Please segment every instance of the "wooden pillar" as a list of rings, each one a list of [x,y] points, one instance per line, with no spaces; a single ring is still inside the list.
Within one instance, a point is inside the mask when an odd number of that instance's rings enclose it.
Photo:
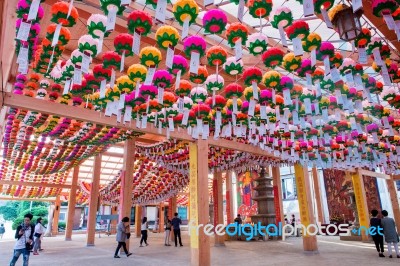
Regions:
[[[65,240],[68,241],[72,240],[73,221],[74,221],[76,203],[76,199],[77,183],[79,175],[79,166],[75,166],[73,170],[73,174],[71,188],[69,193],[68,206],[67,221],[65,235]]]
[[[234,218],[233,209],[233,202],[232,183],[232,171],[227,171],[226,176],[226,184],[225,182],[226,188],[226,208],[227,220],[227,224],[228,224],[232,223]]]
[[[159,206],[159,228],[158,232],[160,233],[164,232],[164,217],[165,219],[164,214],[164,202],[161,202]]]
[[[60,209],[61,205],[60,196],[58,196],[56,197],[54,213],[53,218],[52,231],[52,235],[57,236],[59,231],[58,230],[59,219]]]
[[[301,225],[302,224],[306,229],[309,225],[314,223],[315,219],[313,213],[312,201],[310,187],[310,181],[307,167],[303,167],[300,163],[296,163],[294,167],[295,173],[296,182],[297,190],[297,196],[299,204]],[[311,236],[306,234],[303,229],[303,248],[305,252],[310,253],[318,253],[318,249],[316,236]]]
[[[119,221],[114,219],[114,220],[111,221],[111,225],[110,232],[111,234],[115,234],[117,230],[116,231],[117,225]],[[118,207],[116,206],[111,206],[111,215],[118,215]]]
[[[170,208],[169,211],[171,215],[170,218],[171,220],[174,216],[174,215],[177,211],[177,197],[176,195],[172,197],[170,203],[171,203],[169,207]]]
[[[142,206],[138,205],[136,205],[135,214],[135,229],[136,237],[140,238],[141,236],[141,226],[142,210]]]
[[[283,224],[285,224],[284,221],[283,202],[282,197],[282,186],[280,174],[280,168],[276,166],[272,166],[273,189],[274,193],[274,201],[276,220],[276,224],[279,224],[280,221]]]
[[[312,170],[312,174],[314,187],[315,193],[315,200],[317,208],[317,212],[318,222],[320,222],[322,225],[324,222],[324,217],[322,200],[321,193],[319,178],[318,172],[316,167],[313,167]]]
[[[214,210],[214,228],[218,225],[223,225],[224,223],[223,210],[223,187],[222,172],[214,172],[213,186],[216,185],[215,189],[213,188]],[[224,239],[226,237],[215,234],[214,234],[215,246],[225,246]]]
[[[359,221],[360,227],[364,225],[364,228],[368,228],[369,224],[369,213],[366,198],[366,194],[362,174],[360,174],[358,170],[357,172],[351,174],[356,203]],[[362,241],[368,241],[368,235],[366,234],[366,230],[359,230],[361,231]]]
[[[390,196],[391,200],[394,218],[396,225],[398,233],[400,229],[400,212],[398,199],[397,194],[397,188],[395,183],[393,179],[393,177],[391,177],[391,178],[387,180],[387,183]]]
[[[204,226],[209,223],[209,203],[208,180],[208,160],[203,158],[208,158],[208,142],[205,140],[198,140],[196,144],[193,142],[189,143],[190,180],[189,182],[190,202],[190,232],[191,260],[191,266],[207,266],[211,265],[210,258],[210,239],[204,232],[203,228],[200,229],[196,235],[197,226],[201,224]]]
[[[124,144],[124,153],[123,168],[121,174],[121,179],[120,198],[119,205],[120,203],[119,211],[120,209],[119,218],[120,222],[125,216],[131,218],[132,202],[133,178],[134,171],[135,153],[135,139],[127,139]],[[126,240],[127,251],[129,251],[130,238]]]
[[[89,207],[87,223],[87,246],[94,246],[95,234],[96,226],[97,220],[96,222],[96,217],[99,201],[99,188],[100,184],[101,162],[101,154],[95,156],[94,161],[93,174],[92,178],[92,182],[89,200]]]

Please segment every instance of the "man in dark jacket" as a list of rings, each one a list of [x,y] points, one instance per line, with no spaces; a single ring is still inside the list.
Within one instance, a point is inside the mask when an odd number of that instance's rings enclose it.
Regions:
[[[31,219],[34,218],[32,214],[29,213],[24,216],[24,222],[20,225],[17,227],[15,237],[17,240],[14,247],[14,252],[13,257],[10,263],[10,266],[14,266],[18,259],[21,254],[23,255],[23,266],[28,266],[29,262],[29,257],[33,241],[34,227],[35,226],[31,224]]]
[[[181,239],[180,226],[182,223],[181,219],[179,218],[178,217],[178,213],[176,213],[175,212],[174,217],[171,222],[171,223],[173,227],[175,243],[175,247],[177,247],[177,238],[179,238],[179,242],[180,246],[183,246],[182,243]]]

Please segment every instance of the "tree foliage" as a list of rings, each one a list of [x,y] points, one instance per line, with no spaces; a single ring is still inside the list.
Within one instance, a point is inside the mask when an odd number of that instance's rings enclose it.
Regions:
[[[8,201],[5,206],[0,206],[0,214],[3,215],[3,218],[8,221],[13,221],[12,227],[14,231],[24,220],[24,215],[31,212],[33,216],[32,223],[36,223],[36,220],[40,217],[44,218],[42,224],[47,224],[48,208],[49,204],[45,202],[32,202],[32,210],[31,208],[31,202],[27,201]]]

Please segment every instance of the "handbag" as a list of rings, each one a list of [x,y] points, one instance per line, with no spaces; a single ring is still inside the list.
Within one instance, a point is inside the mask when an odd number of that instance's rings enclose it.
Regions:
[[[127,233],[127,239],[129,239],[131,235],[131,233]]]
[[[31,251],[33,249],[33,245],[31,243],[27,242],[25,243],[25,247],[27,251]]]
[[[40,238],[42,234],[36,233],[35,232],[34,237]]]

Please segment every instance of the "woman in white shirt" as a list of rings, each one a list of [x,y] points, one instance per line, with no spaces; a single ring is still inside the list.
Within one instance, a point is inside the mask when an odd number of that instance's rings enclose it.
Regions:
[[[143,240],[146,245],[147,246],[148,246],[147,239],[147,226],[148,228],[147,221],[147,217],[145,217],[142,219],[141,228],[141,234],[142,236],[140,242],[140,247],[143,247],[143,244],[142,246]]]
[[[41,238],[45,231],[45,227],[42,224],[42,219],[41,217],[37,219],[37,223],[34,230],[34,244],[33,255],[39,255],[38,250],[41,251],[42,251],[41,246]]]

